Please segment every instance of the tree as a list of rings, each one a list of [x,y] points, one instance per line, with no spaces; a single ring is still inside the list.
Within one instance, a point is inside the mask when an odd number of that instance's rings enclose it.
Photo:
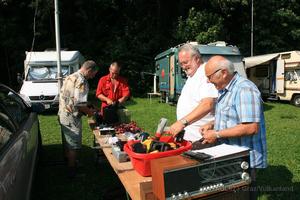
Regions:
[[[193,7],[189,10],[189,14],[188,16],[185,20],[181,17],[179,17],[177,30],[176,33],[175,37],[179,40],[184,42],[185,41],[192,41],[196,40],[198,43],[205,44],[211,42],[213,42],[219,39],[221,34],[221,30],[223,29],[222,22],[223,24],[223,18],[211,12],[205,10],[200,12],[197,12]]]
[[[300,18],[299,13],[300,9],[298,1],[272,0],[265,0],[255,5],[255,22],[254,31],[255,51],[254,51],[256,55],[275,52],[294,50],[299,48],[300,40]]]

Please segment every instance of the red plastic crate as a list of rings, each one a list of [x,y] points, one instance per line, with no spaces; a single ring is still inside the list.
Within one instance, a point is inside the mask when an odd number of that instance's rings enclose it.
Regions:
[[[143,153],[136,153],[131,150],[128,143],[124,145],[124,149],[125,151],[129,156],[132,163],[133,167],[140,175],[145,176],[151,176],[151,168],[150,164],[151,160],[159,158],[177,155],[189,150],[192,148],[192,143],[186,141],[180,144],[182,146],[174,150],[164,151],[166,152],[150,153],[145,154]],[[166,140],[171,141],[167,138],[163,136],[160,140],[160,141],[164,141]],[[141,141],[137,140],[130,143],[133,144]]]

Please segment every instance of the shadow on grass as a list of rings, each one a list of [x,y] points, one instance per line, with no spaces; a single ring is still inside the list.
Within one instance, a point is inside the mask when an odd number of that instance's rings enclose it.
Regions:
[[[58,111],[58,108],[57,110],[55,109],[51,110],[46,110],[38,114],[40,115],[49,116],[53,115],[57,115]]]
[[[257,176],[257,188],[259,192],[259,196],[265,196],[268,198],[266,199],[275,200],[279,200],[284,199],[293,200],[300,199],[300,183],[298,182],[292,182],[293,174],[288,170],[286,166],[282,166],[281,165],[277,166],[268,166],[268,168],[264,169],[258,171]]]
[[[266,111],[270,110],[275,106],[268,104],[264,103],[263,106],[264,107],[264,111]]]
[[[64,162],[61,145],[56,144],[54,145],[49,145],[43,146],[43,150],[37,168],[35,179],[33,185],[32,200],[54,200],[52,199],[61,200],[72,200],[76,199],[85,200],[94,200],[117,199],[126,199],[126,194],[124,189],[117,176],[104,156],[97,159],[96,154],[99,150],[95,150],[88,146],[83,146],[79,153],[80,166],[78,170],[79,177],[71,180],[67,177],[67,168]]]
[[[131,98],[127,100],[124,105],[125,107],[129,105],[135,105],[138,103],[132,98]]]

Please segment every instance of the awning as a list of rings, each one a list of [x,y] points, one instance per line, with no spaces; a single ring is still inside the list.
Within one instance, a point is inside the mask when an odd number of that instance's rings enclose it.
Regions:
[[[271,60],[279,56],[281,54],[277,53],[273,53],[275,54],[269,54],[261,55],[257,56],[249,57],[244,58],[245,63],[245,67],[246,69],[249,68],[254,67],[258,65],[262,64]]]

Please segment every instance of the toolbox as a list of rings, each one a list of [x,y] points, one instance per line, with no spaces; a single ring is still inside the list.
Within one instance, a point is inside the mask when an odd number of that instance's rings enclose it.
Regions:
[[[140,175],[145,176],[151,176],[151,168],[150,164],[151,160],[159,158],[171,156],[178,155],[182,153],[191,149],[192,145],[190,142],[184,141],[181,143],[176,143],[180,145],[180,147],[178,148],[173,150],[169,150],[164,152],[148,153],[137,153],[133,152],[131,148],[129,143],[125,144],[124,147],[125,152],[127,153],[132,163],[133,167]],[[162,136],[159,141],[164,141],[173,142],[175,141],[170,141],[170,137],[166,136]],[[137,143],[141,141],[137,140],[136,141],[132,141],[131,144]]]
[[[121,150],[118,146],[114,145],[112,145],[112,152],[113,156],[118,160],[118,162],[122,163],[120,162],[127,162],[129,159],[127,153]]]

